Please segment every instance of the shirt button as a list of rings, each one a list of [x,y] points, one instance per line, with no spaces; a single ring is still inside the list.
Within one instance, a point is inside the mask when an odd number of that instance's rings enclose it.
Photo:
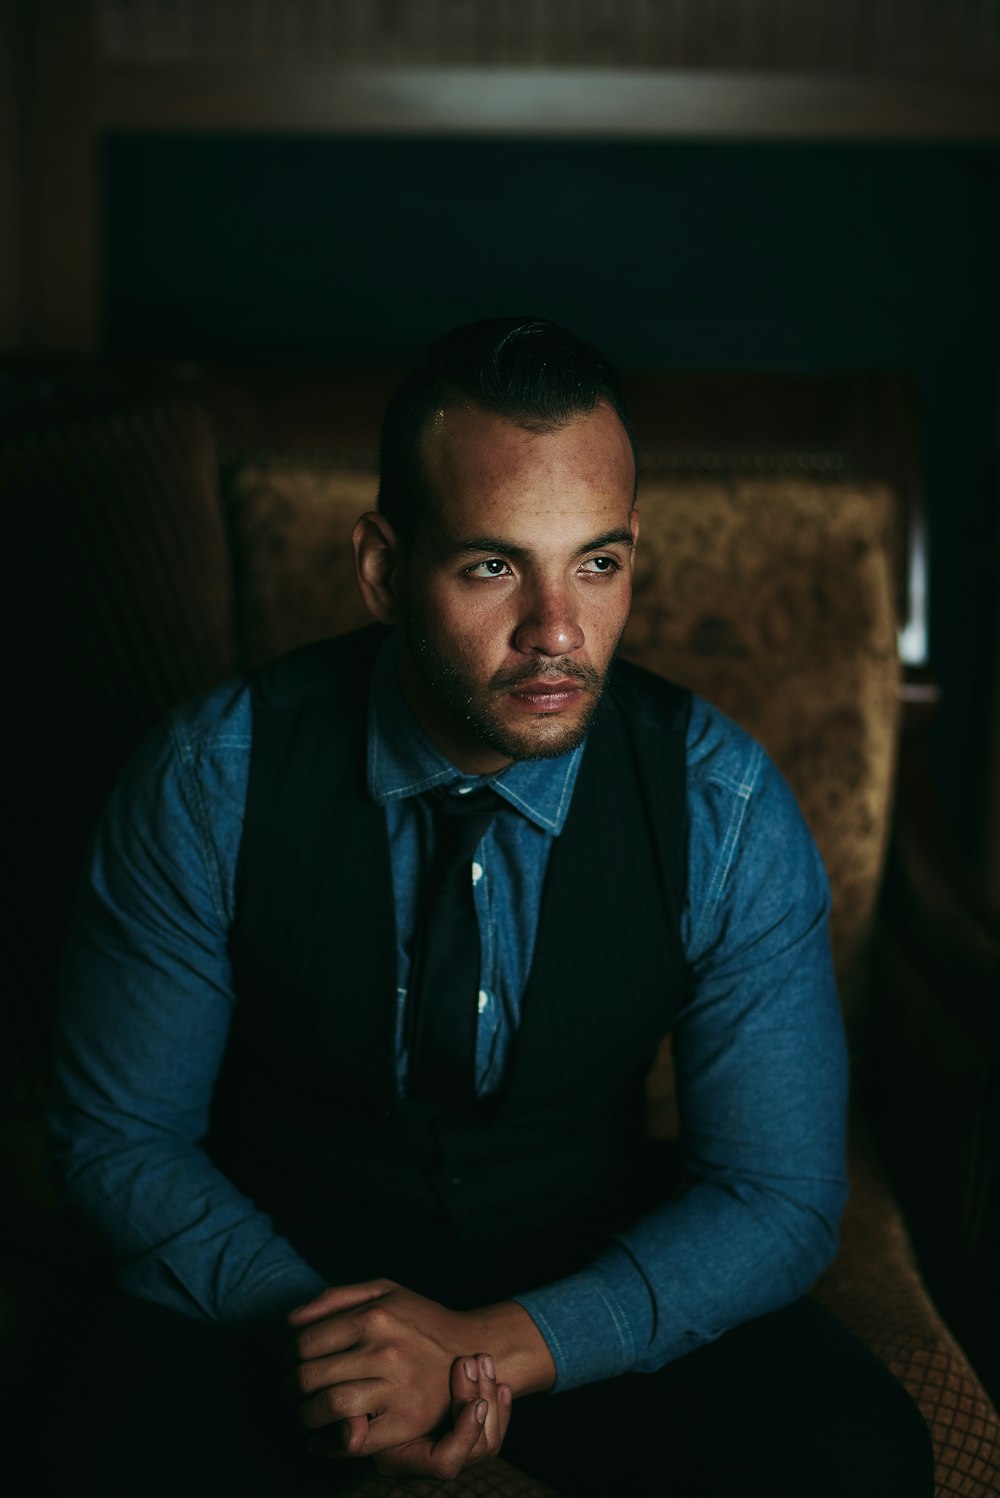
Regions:
[[[460,795],[467,795],[472,791],[473,787],[468,785],[457,787],[457,793]]]
[[[489,996],[486,991],[480,990],[478,996],[478,1013],[481,1014],[485,1011],[489,1003]]]
[[[476,885],[482,877],[484,871],[482,865],[477,862],[472,862],[472,879],[473,885]]]

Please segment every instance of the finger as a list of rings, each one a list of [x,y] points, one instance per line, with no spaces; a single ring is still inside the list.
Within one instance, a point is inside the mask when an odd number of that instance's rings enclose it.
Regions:
[[[447,1480],[453,1479],[468,1465],[482,1434],[482,1427],[487,1416],[486,1401],[480,1399],[464,1406],[451,1429],[435,1442],[427,1438],[383,1451],[375,1457],[375,1466],[379,1471],[398,1477],[425,1477]]]
[[[369,1379],[346,1383],[338,1383],[322,1389],[311,1397],[300,1401],[295,1410],[295,1418],[306,1430],[317,1431],[344,1420],[363,1418],[367,1427],[367,1422],[380,1416],[385,1397],[385,1386],[382,1380]]]
[[[309,1436],[306,1442],[306,1448],[310,1453],[327,1459],[340,1460],[357,1455],[364,1444],[367,1432],[368,1420],[364,1416],[344,1420],[334,1426],[330,1426]]]
[[[324,1389],[341,1384],[366,1382],[376,1377],[371,1356],[361,1349],[350,1349],[333,1355],[298,1360],[283,1380],[283,1388],[286,1395],[293,1403],[310,1398]]]
[[[513,1394],[512,1387],[507,1384],[499,1384],[498,1389],[499,1421],[500,1429],[500,1440],[501,1446],[505,1438],[510,1421],[513,1404]]]
[[[320,1319],[303,1327],[292,1337],[292,1351],[297,1361],[304,1362],[348,1351],[364,1341],[366,1332],[364,1307],[355,1307]]]
[[[482,1426],[482,1434],[480,1442],[475,1451],[475,1459],[494,1453],[499,1450],[502,1439],[500,1423],[498,1392],[495,1367],[492,1355],[482,1354],[477,1358],[478,1370],[478,1381],[481,1397],[487,1401],[487,1414]]]
[[[367,1303],[399,1287],[389,1279],[379,1278],[373,1280],[344,1286],[328,1287],[311,1300],[291,1310],[287,1318],[289,1324],[295,1327],[304,1326],[312,1322]]]
[[[462,1356],[453,1361],[450,1376],[450,1386],[452,1405],[452,1419],[456,1417],[461,1407],[479,1397],[479,1370],[478,1359],[473,1356]]]

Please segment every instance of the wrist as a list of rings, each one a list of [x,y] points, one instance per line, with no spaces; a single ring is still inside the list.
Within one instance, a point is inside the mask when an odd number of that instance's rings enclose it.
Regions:
[[[482,1345],[474,1350],[488,1353],[494,1358],[498,1381],[510,1385],[515,1398],[552,1389],[556,1376],[555,1364],[546,1341],[530,1314],[518,1302],[506,1301],[482,1308],[473,1313]]]

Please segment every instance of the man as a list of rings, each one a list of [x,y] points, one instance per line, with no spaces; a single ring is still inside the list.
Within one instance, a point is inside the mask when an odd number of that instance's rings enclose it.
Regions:
[[[119,1286],[137,1299],[106,1304],[79,1348],[118,1413],[113,1460],[97,1423],[78,1420],[71,1448],[100,1470],[103,1486],[170,1492],[324,1491],[353,1479],[368,1456],[390,1473],[447,1477],[499,1449],[567,1494],[616,1491],[656,1473],[670,1494],[929,1494],[928,1436],[904,1394],[864,1351],[802,1297],[832,1256],[844,1197],[845,1058],[826,935],[827,889],[819,860],[789,793],[758,747],[704,702],[613,659],[628,614],[638,521],[634,449],[614,374],[600,352],[547,322],[499,318],[448,334],[392,401],[383,430],[379,506],[354,528],[358,585],[378,628],[301,651],[181,709],[125,776],[100,830],[70,970],[52,1128],[65,1195],[110,1250]],[[682,1125],[680,1161],[642,1142],[641,1077],[665,1032],[673,1031]],[[303,1464],[275,1418],[277,1343],[295,1337],[285,1388],[315,1457]]]

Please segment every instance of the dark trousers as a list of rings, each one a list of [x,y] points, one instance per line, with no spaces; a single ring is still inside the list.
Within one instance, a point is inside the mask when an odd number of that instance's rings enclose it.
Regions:
[[[751,1322],[652,1375],[631,1375],[578,1390],[516,1402],[503,1456],[571,1498],[646,1491],[671,1498],[927,1498],[933,1494],[931,1446],[925,1424],[904,1390],[866,1350],[819,1307],[806,1300]],[[41,1412],[40,1453],[52,1494],[99,1494],[109,1498],[305,1498],[349,1491],[367,1464],[310,1458],[281,1395],[280,1358],[219,1330],[125,1297],[115,1296],[93,1305],[70,1335],[65,1325],[43,1386],[35,1385],[31,1408]]]

